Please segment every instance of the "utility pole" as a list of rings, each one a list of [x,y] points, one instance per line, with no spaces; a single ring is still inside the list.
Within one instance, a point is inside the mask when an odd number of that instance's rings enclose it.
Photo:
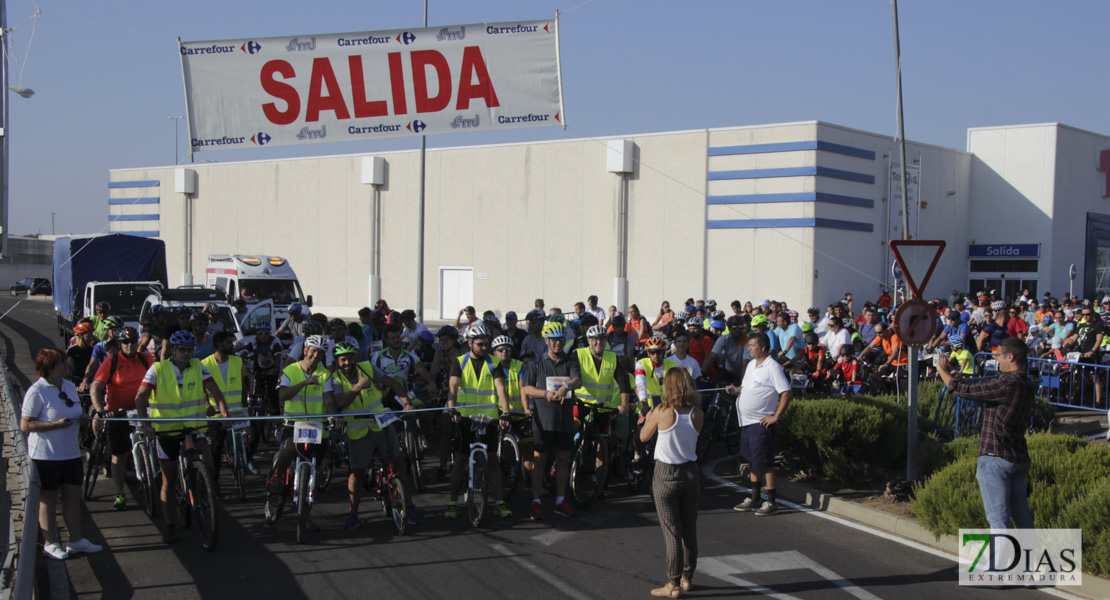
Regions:
[[[175,146],[174,144],[175,152],[175,167],[179,162],[179,139],[178,135],[179,129],[179,125],[180,121],[184,119],[184,117],[178,116],[170,116],[169,119],[171,120],[175,120]]]
[[[55,217],[56,213],[55,212],[51,212],[51,235],[55,235]]]
[[[426,135],[421,135],[420,151],[419,188],[419,202],[418,249],[417,258],[418,262],[417,277],[416,317],[420,323],[424,322],[424,283],[425,241],[425,190],[426,156]],[[424,0],[424,6],[423,27],[426,28],[428,23],[428,7],[427,0]]]

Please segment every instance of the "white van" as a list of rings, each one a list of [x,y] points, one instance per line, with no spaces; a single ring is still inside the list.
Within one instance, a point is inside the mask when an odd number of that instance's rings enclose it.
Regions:
[[[272,300],[274,307],[274,317],[279,323],[288,316],[288,308],[293,304],[312,307],[312,297],[303,294],[296,275],[286,258],[275,256],[236,254],[209,254],[209,262],[205,270],[204,286],[224,291],[230,303],[242,298],[250,306],[266,300]]]

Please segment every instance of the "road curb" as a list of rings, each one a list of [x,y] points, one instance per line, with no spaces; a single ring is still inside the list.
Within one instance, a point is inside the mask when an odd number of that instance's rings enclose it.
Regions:
[[[959,544],[956,536],[942,535],[939,539],[914,520],[838,497],[834,494],[814,489],[800,484],[780,481],[777,488],[779,496],[797,505],[843,518],[904,538],[954,556]],[[1059,591],[1094,600],[1104,600],[1110,597],[1110,579],[1084,572],[1083,585],[1054,588]],[[741,477],[747,474],[745,468],[734,476]],[[717,464],[730,464],[729,459]],[[730,474],[723,477],[734,477]]]

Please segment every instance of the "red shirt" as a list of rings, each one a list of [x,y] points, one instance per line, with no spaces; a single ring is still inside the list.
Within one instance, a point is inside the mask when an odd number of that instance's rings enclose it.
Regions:
[[[138,354],[130,359],[118,352],[117,358],[109,357],[101,363],[95,375],[94,380],[106,385],[106,404],[108,409],[125,411],[135,409],[135,400],[140,385],[150,365],[156,362],[149,353],[141,353],[146,362],[145,367]],[[109,376],[113,361],[118,361],[116,369],[109,382]]]
[[[1023,319],[1014,317],[1016,318],[1010,318],[1007,324],[1007,330],[1010,336],[1024,338],[1028,332],[1028,325]]]
[[[715,344],[715,340],[704,332],[700,337],[696,338],[691,334],[690,339],[688,354],[692,357],[700,364],[704,363],[705,358],[712,351]]]
[[[843,373],[845,382],[848,385],[854,385],[862,382],[858,368],[858,362],[854,360],[850,361],[838,362],[835,368]]]

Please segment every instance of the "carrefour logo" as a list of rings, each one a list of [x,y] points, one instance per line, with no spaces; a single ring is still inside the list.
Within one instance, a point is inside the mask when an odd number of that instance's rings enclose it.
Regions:
[[[413,33],[407,32],[403,32],[396,37],[397,41],[402,43],[408,45],[415,41],[416,37]]]
[[[414,120],[406,127],[411,131],[415,133],[419,133],[425,129],[427,125],[423,122],[419,120]]]
[[[261,45],[255,41],[251,40],[244,43],[240,48],[244,52],[253,55],[261,50]]]
[[[266,144],[271,141],[271,136],[263,132],[260,132],[250,137],[252,142],[256,144],[261,146]]]

